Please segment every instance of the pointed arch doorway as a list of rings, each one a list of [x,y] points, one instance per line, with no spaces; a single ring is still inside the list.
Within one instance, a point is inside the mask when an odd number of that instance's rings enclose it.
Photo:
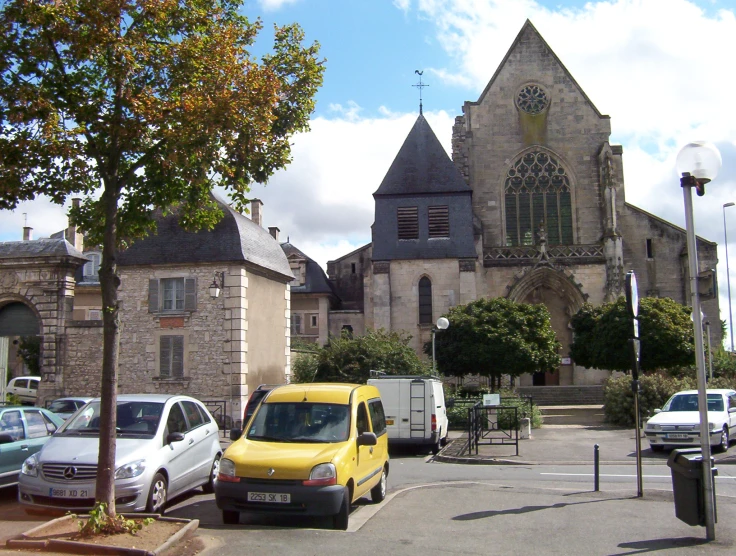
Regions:
[[[519,303],[544,304],[550,312],[552,327],[561,346],[560,354],[563,360],[568,357],[572,340],[572,330],[570,326],[570,319],[582,306],[585,300],[585,296],[577,285],[563,273],[549,266],[534,268],[521,278],[509,293],[509,298]],[[561,365],[554,372],[541,372],[532,374],[532,386],[544,386],[567,385],[573,384],[573,367],[570,363]]]

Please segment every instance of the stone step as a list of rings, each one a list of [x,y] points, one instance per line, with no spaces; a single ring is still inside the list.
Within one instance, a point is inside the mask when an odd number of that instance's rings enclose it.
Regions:
[[[595,426],[602,425],[605,419],[603,405],[580,405],[578,406],[539,406],[540,411],[543,419],[543,425],[564,425]]]

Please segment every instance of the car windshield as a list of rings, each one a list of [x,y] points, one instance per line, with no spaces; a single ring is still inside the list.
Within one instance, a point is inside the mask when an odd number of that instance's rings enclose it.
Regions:
[[[663,411],[699,411],[698,396],[695,392],[689,394],[678,394],[672,397],[663,408]],[[707,394],[708,406],[708,411],[724,411],[724,406],[723,399],[720,394]]]
[[[117,416],[116,429],[119,436],[137,436],[152,437],[157,431],[164,404],[156,402],[142,401],[117,401]],[[99,434],[100,426],[100,401],[92,401],[80,413],[66,423],[58,433],[62,435],[86,435],[95,436]]]
[[[320,443],[341,442],[347,440],[349,429],[349,405],[299,402],[291,403],[268,403],[262,404],[252,421],[246,435],[249,440],[259,440],[273,442],[299,442]]]

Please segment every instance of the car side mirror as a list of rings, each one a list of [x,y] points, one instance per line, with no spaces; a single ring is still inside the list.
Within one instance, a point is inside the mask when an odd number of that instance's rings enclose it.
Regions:
[[[243,432],[243,430],[239,428],[234,428],[230,430],[230,438],[232,441],[236,441],[242,436]]]
[[[377,445],[377,438],[374,432],[365,432],[358,436],[357,441],[357,445],[360,446],[362,445],[371,446]]]
[[[14,442],[13,438],[8,434],[0,434],[0,444],[5,444]]]
[[[184,434],[180,432],[172,432],[174,433],[169,433],[166,439],[167,440],[167,444],[170,444],[174,442],[179,442],[184,440],[185,438]]]
[[[736,407],[732,407],[728,409],[728,413],[736,413]]]
[[[663,410],[659,409],[654,409],[654,414],[657,414],[661,412]]]
[[[455,404],[455,402],[454,398],[451,398],[446,400],[446,408],[453,408]]]

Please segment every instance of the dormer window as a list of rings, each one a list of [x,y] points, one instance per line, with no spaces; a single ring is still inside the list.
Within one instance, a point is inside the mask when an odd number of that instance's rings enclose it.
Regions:
[[[97,252],[89,252],[84,255],[90,260],[83,266],[83,280],[86,282],[99,282],[99,269],[101,262],[101,253]]]
[[[292,284],[295,286],[300,286],[304,285],[305,281],[306,265],[306,261],[302,259],[290,259],[289,262],[291,270],[295,278],[294,282]]]

